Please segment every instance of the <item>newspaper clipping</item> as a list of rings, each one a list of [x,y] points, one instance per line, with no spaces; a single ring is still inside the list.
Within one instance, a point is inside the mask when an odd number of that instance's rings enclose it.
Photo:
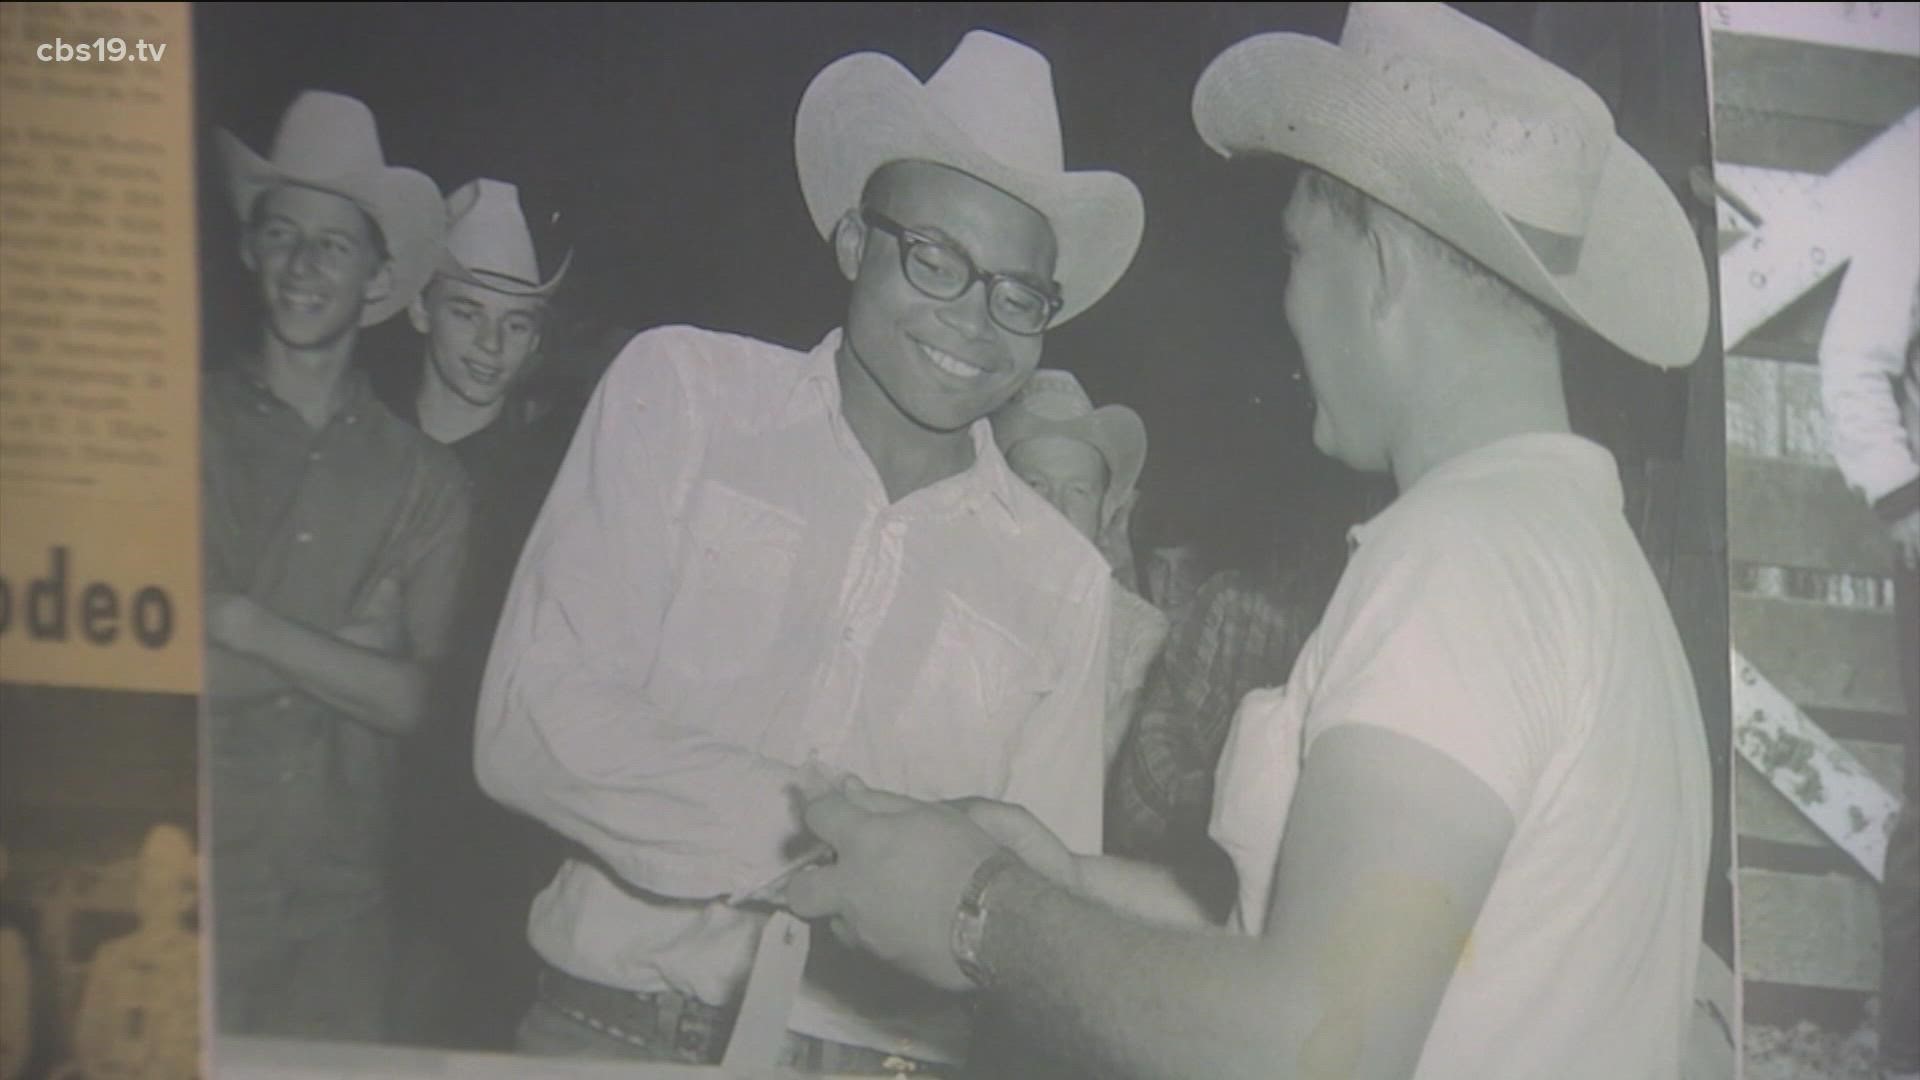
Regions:
[[[199,341],[189,20],[186,4],[0,4],[0,530],[0,943],[0,1074],[8,1079],[54,1077],[183,1080],[203,1075],[197,696],[201,674],[197,402]]]

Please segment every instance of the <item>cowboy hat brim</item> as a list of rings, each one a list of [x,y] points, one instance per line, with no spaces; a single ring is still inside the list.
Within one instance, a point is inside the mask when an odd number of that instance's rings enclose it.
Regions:
[[[1432,125],[1349,52],[1320,39],[1296,34],[1267,34],[1248,39],[1223,52],[1204,72],[1194,92],[1193,119],[1204,141],[1225,157],[1244,152],[1272,153],[1305,163],[1340,178],[1431,231],[1527,294],[1643,361],[1664,369],[1685,366],[1697,358],[1704,340],[1710,305],[1703,257],[1688,220],[1670,190],[1640,154],[1616,135],[1607,156],[1576,264],[1571,273],[1555,273],[1545,266],[1510,220],[1484,196]]]
[[[483,271],[473,271],[462,265],[443,245],[435,269],[437,274],[511,296],[535,299],[548,299],[558,290],[570,268],[573,250],[566,251],[558,268],[546,282],[537,284],[520,281],[509,276]]]
[[[375,170],[360,170],[329,176],[294,176],[257,154],[228,131],[217,130],[214,137],[228,177],[228,187],[237,216],[245,225],[262,193],[276,186],[295,184],[341,196],[355,203],[378,224],[388,249],[393,287],[386,297],[364,306],[359,323],[362,328],[377,325],[403,310],[432,276],[444,234],[445,209],[437,185],[425,174],[406,167],[388,166]]]
[[[1105,503],[1112,505],[1137,486],[1148,448],[1145,425],[1136,412],[1123,405],[1108,405],[1072,419],[1052,420],[1025,414],[1013,423],[1004,425],[996,421],[996,439],[1004,455],[1022,443],[1040,437],[1063,437],[1090,445],[1100,452],[1111,472]]]
[[[981,150],[927,98],[924,86],[905,67],[878,53],[848,55],[822,71],[803,97],[796,118],[796,162],[803,195],[817,232],[829,239],[838,220],[856,206],[873,171],[893,161],[924,160],[959,169],[1017,197],[1045,215],[1054,230],[1058,249],[1054,278],[1061,284],[1063,305],[1053,325],[1063,324],[1087,309],[1117,283],[1137,252],[1144,226],[1144,207],[1136,187],[1120,174],[1102,171],[1036,173],[1009,167]]]

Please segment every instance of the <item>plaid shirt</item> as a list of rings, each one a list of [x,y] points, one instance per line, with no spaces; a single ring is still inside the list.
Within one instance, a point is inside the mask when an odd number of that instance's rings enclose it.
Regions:
[[[1186,616],[1174,628],[1144,694],[1141,709],[1116,762],[1109,787],[1106,848],[1110,853],[1167,861],[1178,860],[1205,842],[1216,768],[1236,707],[1247,691],[1284,682],[1301,647],[1317,620],[1318,611],[1280,602],[1250,574],[1230,570],[1214,576],[1201,588]]]

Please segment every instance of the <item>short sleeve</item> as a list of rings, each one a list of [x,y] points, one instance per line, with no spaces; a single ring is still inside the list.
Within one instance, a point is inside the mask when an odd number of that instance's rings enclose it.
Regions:
[[[449,650],[454,614],[467,554],[471,516],[471,496],[464,472],[449,450],[429,446],[419,471],[420,481],[413,503],[412,532],[402,571],[409,635],[416,658],[439,658]]]
[[[1341,725],[1366,724],[1408,736],[1455,760],[1490,787],[1517,818],[1529,803],[1546,763],[1565,736],[1565,695],[1557,686],[1565,678],[1552,619],[1567,607],[1558,598],[1536,595],[1550,576],[1530,572],[1538,562],[1524,541],[1445,524],[1413,541],[1362,546],[1353,571],[1370,580],[1367,587],[1347,591],[1353,605],[1335,625],[1337,636],[1326,643],[1327,665],[1306,707],[1307,756],[1318,736]]]

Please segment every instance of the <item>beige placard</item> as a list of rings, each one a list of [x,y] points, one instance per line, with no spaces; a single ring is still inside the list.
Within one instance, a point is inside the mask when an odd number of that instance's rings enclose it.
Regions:
[[[0,4],[0,271],[0,680],[197,693],[201,679],[197,405],[199,346],[189,14],[187,4]]]

